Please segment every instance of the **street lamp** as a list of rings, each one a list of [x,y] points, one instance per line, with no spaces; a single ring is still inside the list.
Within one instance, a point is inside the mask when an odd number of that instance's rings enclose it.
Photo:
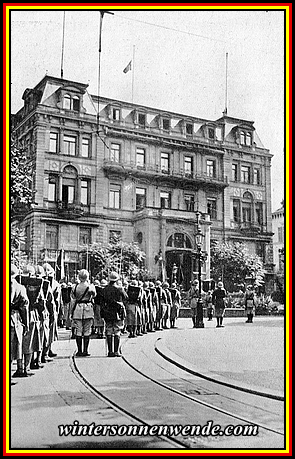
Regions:
[[[196,321],[196,328],[204,328],[203,313],[203,303],[201,293],[201,287],[202,283],[201,279],[202,273],[201,274],[202,265],[207,259],[208,253],[202,250],[204,239],[205,237],[201,230],[200,225],[200,218],[201,214],[198,210],[196,213],[196,220],[197,218],[196,227],[195,239],[196,249],[194,255],[196,259],[197,263],[198,283],[199,286],[198,291],[197,314]]]

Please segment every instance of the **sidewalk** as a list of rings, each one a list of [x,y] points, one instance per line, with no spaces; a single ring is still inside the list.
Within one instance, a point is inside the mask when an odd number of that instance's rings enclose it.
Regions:
[[[224,318],[224,328],[216,328],[216,320],[209,321],[204,319],[205,329],[193,329],[191,319],[178,319],[176,333],[163,334],[156,344],[156,348],[162,356],[175,363],[176,365],[215,381],[254,391],[267,395],[283,398],[284,394],[284,317],[268,317],[263,316],[254,318],[253,324],[245,324],[245,318]]]

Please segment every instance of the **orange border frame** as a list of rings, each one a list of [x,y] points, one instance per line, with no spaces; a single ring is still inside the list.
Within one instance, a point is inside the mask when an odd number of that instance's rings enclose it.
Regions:
[[[292,201],[292,177],[291,173],[292,165],[291,149],[292,135],[291,127],[292,123],[291,103],[292,97],[291,81],[292,75],[292,3],[234,3],[142,3],[138,4],[130,3],[34,3],[3,3],[3,52],[4,60],[3,83],[3,95],[4,99],[3,112],[3,172],[3,187],[4,215],[3,236],[4,254],[3,269],[4,273],[3,324],[5,324],[3,332],[3,353],[4,369],[3,402],[3,423],[4,427],[3,438],[3,456],[10,456],[128,456],[243,456],[292,456],[292,420],[291,416],[292,396],[291,392],[292,382],[291,370],[292,346],[292,336],[291,323],[292,315],[291,300],[292,288],[291,284],[292,274],[291,258],[292,248],[292,221],[291,217]],[[233,9],[284,10],[286,15],[285,46],[286,53],[285,58],[285,180],[286,241],[285,252],[286,299],[286,420],[286,450],[149,450],[9,450],[9,444],[9,377],[9,371],[10,359],[8,354],[9,348],[9,279],[10,267],[9,238],[10,234],[9,219],[9,174],[10,90],[9,66],[10,62],[10,51],[9,47],[10,39],[9,11],[15,9],[41,9],[50,7],[55,10],[74,9],[137,9],[165,10],[182,9],[220,9],[229,10]]]

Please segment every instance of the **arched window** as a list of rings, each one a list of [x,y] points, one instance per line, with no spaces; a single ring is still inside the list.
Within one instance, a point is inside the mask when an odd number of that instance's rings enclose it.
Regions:
[[[167,243],[167,247],[182,248],[192,248],[192,245],[190,240],[188,236],[182,233],[175,233],[169,237]]]
[[[80,100],[78,96],[74,96],[72,100],[72,109],[75,111],[79,111],[80,109]]]

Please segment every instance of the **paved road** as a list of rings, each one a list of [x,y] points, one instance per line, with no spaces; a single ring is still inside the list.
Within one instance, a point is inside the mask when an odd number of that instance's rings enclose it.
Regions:
[[[235,347],[245,350],[243,329],[248,326],[240,319],[228,319],[225,329],[218,329],[206,323],[206,329],[193,330],[189,319],[179,319],[177,329],[154,333],[135,339],[122,338],[124,359],[110,359],[106,357],[104,340],[92,340],[90,346],[91,358],[72,358],[76,343],[68,338],[68,331],[60,330],[60,340],[54,344],[58,354],[53,363],[48,363],[31,378],[17,380],[17,384],[11,387],[11,448],[32,449],[100,450],[121,449],[175,450],[186,448],[195,449],[252,448],[283,448],[284,434],[284,402],[235,390],[190,374],[171,363],[154,351],[162,341],[162,351],[173,352],[182,360],[187,359],[187,365],[199,366],[203,371],[212,372],[207,359],[202,357],[202,350],[214,347],[215,338],[225,346],[234,340],[235,346],[228,347],[226,366],[217,368],[221,378],[227,377],[241,383],[246,382],[236,376],[246,368],[247,384],[255,386],[262,380],[255,373],[261,373],[261,366],[256,363],[250,369],[248,359],[236,360],[239,370],[234,367],[234,361],[239,355]],[[71,423],[103,425],[187,425],[205,425],[210,419],[221,426],[254,423],[259,424],[259,435],[255,437],[224,437],[180,436],[169,439],[164,436],[157,437],[153,435],[129,437],[117,435],[113,436],[58,436],[58,426]],[[258,334],[264,345],[264,350],[269,344],[269,328],[275,330],[277,346],[269,348],[279,360],[283,358],[281,342],[283,338],[282,320],[275,318],[264,323],[258,319],[246,333],[248,346],[256,346]],[[259,384],[266,391],[279,389]],[[268,357],[273,366],[276,359]],[[282,371],[280,366],[275,371]],[[216,374],[216,364],[213,369]]]

